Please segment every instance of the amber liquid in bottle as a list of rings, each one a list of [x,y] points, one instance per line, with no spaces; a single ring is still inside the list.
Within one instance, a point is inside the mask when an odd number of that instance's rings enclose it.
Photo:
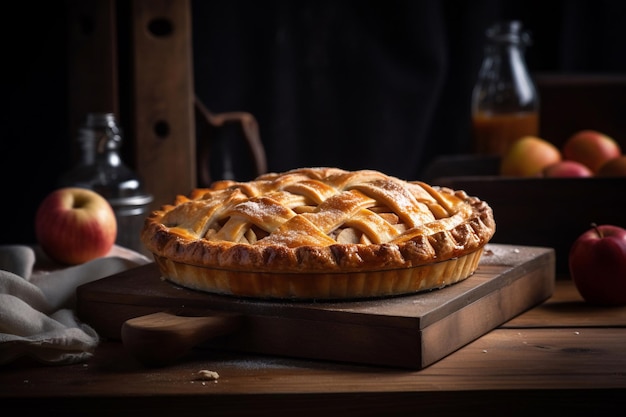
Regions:
[[[534,83],[526,66],[524,56],[524,48],[530,43],[529,34],[523,29],[520,21],[496,22],[486,30],[487,40],[483,60],[472,95],[472,130],[474,153],[485,155],[504,156],[512,144],[523,136],[537,136],[539,132],[539,98]]]
[[[479,154],[486,155],[504,155],[515,141],[524,136],[537,136],[539,128],[539,118],[537,112],[518,112],[514,113],[495,114],[479,113],[474,115],[472,120],[474,151]]]

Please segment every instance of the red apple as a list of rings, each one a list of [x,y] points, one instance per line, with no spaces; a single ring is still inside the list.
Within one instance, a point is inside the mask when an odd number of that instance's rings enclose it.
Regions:
[[[556,163],[550,165],[544,168],[542,173],[544,177],[553,178],[578,177],[589,177],[593,176],[593,172],[586,166],[578,162],[574,161],[567,160],[563,160]]]
[[[579,162],[587,166],[595,173],[607,161],[621,155],[621,149],[618,143],[612,138],[600,132],[593,130],[582,130],[573,135],[563,144],[562,149],[563,159],[571,160]]]
[[[582,297],[589,303],[600,305],[626,305],[626,229],[615,225],[592,225],[591,229],[585,232],[574,241],[569,253],[569,269],[572,279]]]
[[[80,264],[105,255],[110,251],[116,239],[117,233],[117,222],[113,209],[107,200],[96,192],[89,189],[72,187],[65,187],[53,191],[44,198],[38,207],[35,218],[35,232],[38,243],[44,252],[52,259],[63,264],[72,265]]]
[[[604,163],[599,169],[596,175],[599,177],[626,177],[626,154],[618,157],[611,159]]]

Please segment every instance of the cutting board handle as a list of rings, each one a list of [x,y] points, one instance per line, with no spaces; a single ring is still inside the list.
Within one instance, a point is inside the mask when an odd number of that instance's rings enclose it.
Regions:
[[[124,347],[137,359],[144,364],[151,366],[161,366],[166,365],[178,359],[194,347],[207,340],[234,332],[241,326],[242,316],[238,314],[229,314],[197,317],[181,316],[167,312],[159,312],[130,319],[124,322],[121,329],[121,337]]]

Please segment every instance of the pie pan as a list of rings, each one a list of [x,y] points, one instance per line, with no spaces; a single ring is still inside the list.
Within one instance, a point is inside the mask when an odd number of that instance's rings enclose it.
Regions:
[[[470,277],[477,269],[483,250],[481,248],[466,255],[444,261],[421,265],[415,267],[373,271],[347,272],[315,272],[285,273],[229,270],[185,264],[159,256],[154,257],[163,279],[192,290],[198,290],[218,294],[257,299],[287,299],[292,301],[323,300],[349,300],[375,298],[412,294],[445,287]]]

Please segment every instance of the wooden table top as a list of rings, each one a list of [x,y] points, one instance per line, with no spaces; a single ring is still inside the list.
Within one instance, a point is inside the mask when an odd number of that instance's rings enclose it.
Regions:
[[[557,411],[562,415],[594,415],[626,405],[626,307],[603,308],[586,305],[569,279],[558,279],[553,296],[544,303],[522,314],[430,366],[419,371],[274,357],[267,357],[197,349],[174,364],[159,368],[147,368],[130,356],[119,341],[103,341],[90,361],[83,364],[60,366],[44,366],[24,360],[0,368],[0,409],[61,415],[137,415],[144,412],[153,415],[273,415],[381,415],[386,416],[414,414],[418,415],[547,415]],[[198,373],[203,370],[215,371],[220,377],[216,380],[203,380]]]

